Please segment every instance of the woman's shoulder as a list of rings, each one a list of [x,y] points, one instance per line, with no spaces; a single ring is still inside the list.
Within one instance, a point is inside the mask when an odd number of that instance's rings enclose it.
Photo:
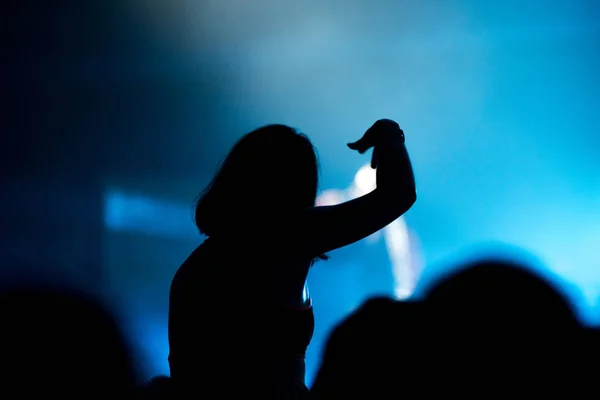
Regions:
[[[207,244],[205,240],[204,242],[197,246],[187,257],[176,271],[173,280],[172,285],[182,281],[186,281],[194,275],[197,275],[200,268],[210,266],[211,262],[211,255],[207,250],[206,252]]]

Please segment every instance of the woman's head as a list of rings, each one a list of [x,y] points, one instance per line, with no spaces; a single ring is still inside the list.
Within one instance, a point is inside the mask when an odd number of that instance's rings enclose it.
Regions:
[[[267,125],[248,133],[239,140],[221,164],[215,177],[198,198],[195,209],[195,223],[201,233],[211,236],[220,231],[230,229],[243,221],[249,222],[255,220],[273,218],[280,214],[314,206],[317,194],[318,180],[318,164],[315,149],[308,138],[291,127],[283,125]]]

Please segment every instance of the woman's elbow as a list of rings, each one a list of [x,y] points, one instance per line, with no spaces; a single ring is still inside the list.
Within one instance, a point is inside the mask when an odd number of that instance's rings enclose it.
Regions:
[[[391,192],[386,193],[385,199],[386,207],[396,216],[394,219],[402,215],[412,208],[417,199],[417,195],[415,189],[406,189],[402,190],[398,190],[390,193]]]
[[[407,192],[407,200],[406,200],[409,207],[409,208],[413,206],[417,199],[417,193],[415,188],[411,189]]]
[[[417,194],[415,189],[409,189],[403,192],[402,193],[399,202],[401,205],[402,211],[403,209],[402,214],[403,214],[412,208],[417,199]]]

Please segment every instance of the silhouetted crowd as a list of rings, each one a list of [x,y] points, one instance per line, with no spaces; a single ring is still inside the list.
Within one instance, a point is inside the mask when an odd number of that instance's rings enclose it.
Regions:
[[[319,371],[310,391],[297,396],[318,399],[345,399],[434,398],[454,396],[477,398],[498,396],[594,396],[599,337],[597,331],[581,324],[567,299],[549,282],[525,267],[511,262],[488,259],[459,268],[429,288],[422,301],[397,301],[387,298],[371,298],[334,329],[327,343]],[[114,398],[161,399],[186,398],[185,394],[172,385],[169,377],[160,376],[140,385],[138,368],[118,325],[102,304],[81,293],[31,286],[4,291],[0,297],[0,312],[2,323],[4,398],[54,397],[63,398]],[[238,388],[240,396],[261,397],[250,389]],[[209,370],[197,379],[199,387],[212,378]],[[205,398],[224,398],[218,393],[205,393]]]

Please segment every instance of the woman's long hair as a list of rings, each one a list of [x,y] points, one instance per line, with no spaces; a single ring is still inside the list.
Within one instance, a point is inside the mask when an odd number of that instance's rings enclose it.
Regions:
[[[315,206],[318,187],[318,160],[316,152],[310,140],[305,135],[286,125],[275,124],[261,127],[243,136],[234,146],[222,163],[214,178],[196,200],[194,217],[196,226],[201,233],[209,237],[227,235],[228,231],[237,229],[241,224],[250,225],[250,230],[255,230],[281,216]]]

